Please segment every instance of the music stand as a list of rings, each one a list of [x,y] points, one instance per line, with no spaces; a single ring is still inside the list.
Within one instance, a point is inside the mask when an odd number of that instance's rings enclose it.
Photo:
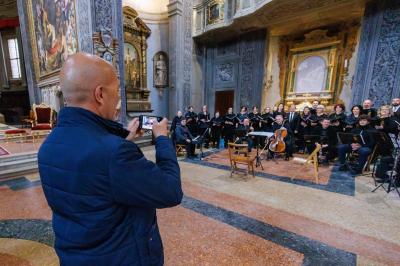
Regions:
[[[262,170],[264,170],[263,165],[262,167],[261,159],[259,151],[259,147],[260,139],[261,137],[265,137],[268,138],[274,135],[273,133],[269,132],[252,132],[248,133],[249,136],[253,136],[257,137],[257,143],[256,152],[257,150],[256,159],[256,167],[261,166]],[[264,148],[263,151],[265,148],[264,146]]]

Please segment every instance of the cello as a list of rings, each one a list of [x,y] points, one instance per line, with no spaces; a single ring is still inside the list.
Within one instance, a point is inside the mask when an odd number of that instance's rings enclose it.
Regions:
[[[288,134],[287,129],[283,127],[282,127],[279,129],[275,130],[273,139],[270,143],[269,148],[270,151],[276,153],[281,153],[285,152],[286,146],[284,139]]]

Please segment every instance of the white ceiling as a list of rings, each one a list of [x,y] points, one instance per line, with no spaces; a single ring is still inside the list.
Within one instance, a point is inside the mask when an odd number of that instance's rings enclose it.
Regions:
[[[123,0],[123,6],[127,6],[131,7],[137,11],[139,13],[145,13],[160,14],[168,12],[167,4],[168,5],[169,4],[169,0]]]

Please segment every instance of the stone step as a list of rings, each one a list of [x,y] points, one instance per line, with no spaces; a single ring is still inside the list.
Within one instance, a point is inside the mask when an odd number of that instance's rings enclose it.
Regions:
[[[4,156],[0,157],[0,179],[2,179],[14,176],[19,176],[28,173],[36,172],[38,168],[37,159],[37,152],[32,152],[34,153],[30,153],[14,155]]]

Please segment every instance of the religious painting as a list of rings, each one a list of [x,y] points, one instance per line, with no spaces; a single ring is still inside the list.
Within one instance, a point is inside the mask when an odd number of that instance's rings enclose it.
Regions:
[[[70,54],[74,54],[78,52],[78,43],[76,17],[75,4],[75,0],[27,0],[31,37],[36,75],[38,79],[42,79],[50,75],[58,72]]]
[[[327,67],[324,58],[317,56],[311,56],[304,59],[297,67],[295,85],[294,91],[297,93],[316,93],[324,91],[326,87]]]
[[[207,22],[208,24],[212,24],[218,21],[223,19],[223,1],[219,0],[215,0],[208,5],[208,17]]]
[[[124,46],[124,52],[125,74],[125,80],[126,84],[128,84],[132,86],[132,88],[140,88],[140,59],[137,50],[133,45],[129,43],[125,43]]]
[[[166,53],[164,52],[159,52],[154,56],[153,60],[154,70],[153,69],[154,75],[154,80],[153,80],[155,88],[163,88],[168,87],[168,58]]]

